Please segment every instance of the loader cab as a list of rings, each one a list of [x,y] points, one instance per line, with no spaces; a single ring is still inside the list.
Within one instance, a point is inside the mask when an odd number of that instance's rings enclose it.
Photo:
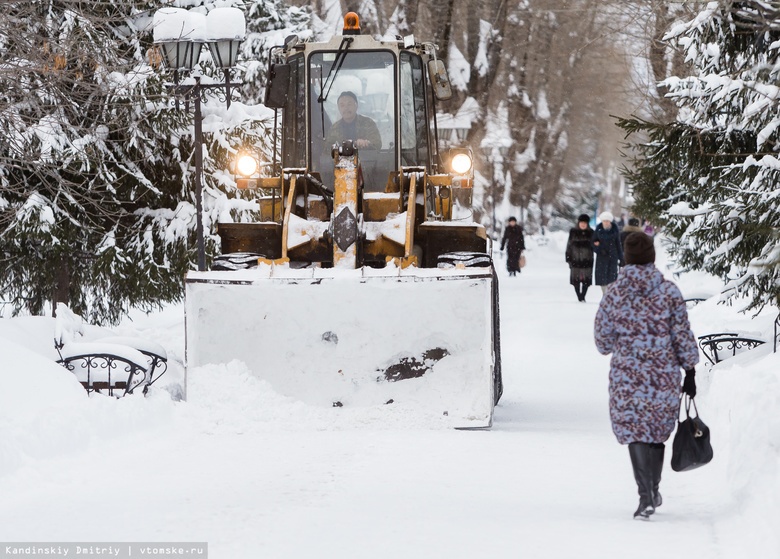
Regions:
[[[423,57],[415,51],[402,49],[397,42],[379,42],[368,36],[336,36],[329,43],[314,45],[308,43],[288,57],[289,79],[283,108],[282,141],[282,167],[287,168],[305,168],[313,174],[318,175],[326,186],[333,188],[334,161],[331,150],[345,140],[362,140],[368,132],[380,139],[359,148],[364,190],[368,192],[384,192],[402,167],[431,167],[433,138],[431,132],[432,100],[426,85],[426,75]],[[339,99],[346,95],[354,98],[357,105],[357,118],[349,123],[339,107]]]

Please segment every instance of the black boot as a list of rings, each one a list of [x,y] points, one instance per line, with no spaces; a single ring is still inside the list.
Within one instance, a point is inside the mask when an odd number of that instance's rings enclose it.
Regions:
[[[650,450],[652,458],[653,468],[653,491],[652,495],[654,508],[658,508],[663,503],[659,488],[664,461],[664,454],[665,448],[663,443],[655,443],[650,446]]]
[[[655,512],[653,501],[654,465],[652,451],[652,447],[647,443],[636,442],[629,444],[629,452],[640,499],[638,507],[634,514],[634,518],[647,519]]]
[[[580,300],[581,302],[585,302],[586,292],[587,294],[588,288],[589,286],[586,284],[582,284],[581,294],[581,298]]]
[[[580,284],[574,284],[573,286],[578,299],[578,301],[582,301],[582,296],[580,292]]]

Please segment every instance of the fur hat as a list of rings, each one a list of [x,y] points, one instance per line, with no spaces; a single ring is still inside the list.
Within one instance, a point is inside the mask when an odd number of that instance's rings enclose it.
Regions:
[[[604,221],[610,222],[614,221],[614,217],[612,213],[608,211],[604,211],[599,215],[598,219],[603,222]]]
[[[590,216],[589,216],[586,214],[581,214],[578,218],[578,222],[585,222],[589,223],[590,221]]]
[[[655,262],[656,256],[653,241],[653,239],[643,232],[632,232],[625,238],[624,245],[624,257],[626,265],[641,265]]]
[[[640,224],[639,219],[634,217],[630,217],[632,218],[629,218],[628,223],[629,226],[634,226],[638,227]]]

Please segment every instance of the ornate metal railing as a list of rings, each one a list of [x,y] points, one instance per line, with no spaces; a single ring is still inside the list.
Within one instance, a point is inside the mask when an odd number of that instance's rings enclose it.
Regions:
[[[696,297],[692,297],[690,298],[686,298],[685,300],[686,306],[689,310],[690,309],[694,307],[700,303],[706,301],[706,299],[704,298]]]
[[[105,393],[111,396],[120,397],[131,393],[139,386],[147,386],[147,367],[120,356],[104,353],[91,353],[80,355],[71,355],[61,358],[58,362],[74,374],[87,392],[98,392]]]
[[[714,365],[729,357],[733,357],[743,350],[749,350],[767,342],[764,340],[742,336],[741,334],[728,332],[705,335],[698,337],[699,342],[699,346],[707,359]]]
[[[144,394],[146,394],[150,386],[160,378],[167,370],[167,358],[157,354],[145,350],[139,349],[149,360],[148,373],[148,380],[143,389]]]
[[[90,392],[97,391],[119,397],[133,392],[138,386],[143,385],[143,393],[167,371],[167,356],[164,348],[155,343],[133,337],[106,337],[91,343],[79,343],[65,344],[60,340],[55,340],[55,347],[60,355],[58,362],[74,373],[81,384]],[[114,347],[115,351],[108,349]]]

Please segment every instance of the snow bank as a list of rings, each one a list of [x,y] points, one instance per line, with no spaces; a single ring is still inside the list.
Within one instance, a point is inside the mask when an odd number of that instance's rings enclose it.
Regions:
[[[427,413],[403,404],[334,408],[306,404],[299,400],[281,395],[267,382],[261,379],[243,362],[235,360],[229,363],[206,365],[192,369],[188,376],[188,401],[180,410],[180,419],[184,424],[198,432],[210,434],[241,434],[286,431],[357,430],[451,429],[450,421],[439,414]]]
[[[764,356],[756,359],[746,354],[724,361],[713,369],[710,378],[711,385],[705,393],[708,406],[702,410],[702,417],[711,429],[713,445],[717,459],[728,460],[728,479],[735,505],[722,527],[731,537],[727,539],[740,541],[744,547],[741,551],[745,557],[767,557],[780,555],[780,535],[777,530],[777,521],[780,517],[780,450],[780,353],[771,353],[771,348],[765,348]]]
[[[0,319],[0,354],[2,361],[0,368],[0,476],[11,473],[18,468],[35,460],[44,460],[55,456],[81,452],[94,445],[100,445],[163,425],[169,421],[173,403],[167,392],[158,391],[149,398],[134,396],[120,400],[100,395],[89,397],[74,375],[56,362],[58,356],[54,346],[54,319],[46,317],[21,317],[10,319]],[[106,334],[106,329],[85,325],[85,332],[97,336]]]

